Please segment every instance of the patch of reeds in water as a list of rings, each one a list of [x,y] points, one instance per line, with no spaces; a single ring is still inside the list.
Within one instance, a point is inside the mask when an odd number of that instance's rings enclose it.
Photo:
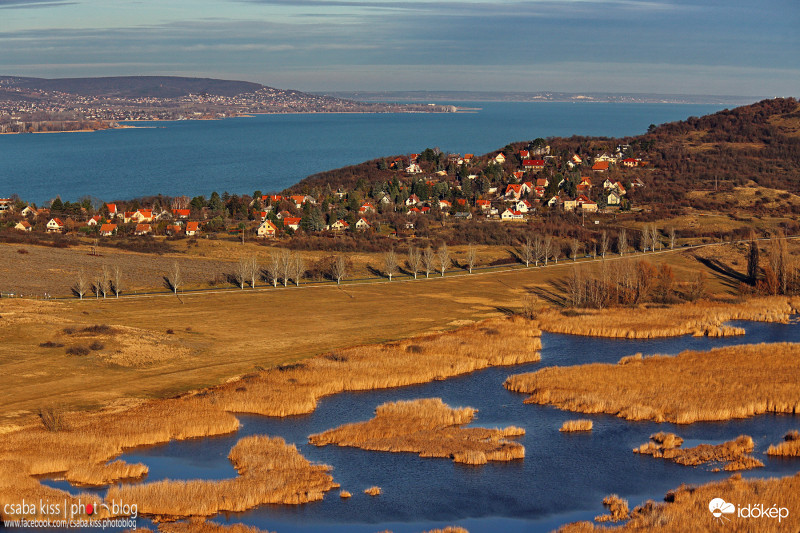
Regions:
[[[784,437],[784,441],[776,445],[770,445],[766,453],[769,455],[778,456],[800,457],[800,432],[794,430],[787,433]]]
[[[376,416],[368,421],[344,425],[309,437],[310,442],[318,446],[333,444],[377,451],[418,453],[422,457],[441,457],[452,458],[454,462],[473,465],[480,465],[492,461],[507,461],[524,458],[524,446],[505,438],[524,435],[524,430],[514,426],[503,429],[468,428],[460,427],[472,421],[476,411],[470,407],[454,409],[443,403],[440,398],[386,403],[376,408]]]
[[[531,322],[520,317],[492,319],[460,328],[454,331],[412,338],[404,341],[375,345],[367,345],[336,351],[336,357],[316,357],[291,366],[281,367],[250,375],[214,389],[217,405],[231,412],[243,412],[274,416],[286,416],[311,413],[320,397],[347,391],[358,391],[397,387],[423,383],[467,373],[492,366],[511,365],[540,360],[540,332]],[[487,334],[497,330],[500,334]]]
[[[559,430],[561,432],[580,432],[591,431],[593,427],[593,421],[586,419],[581,419],[577,420],[568,420],[564,422]]]
[[[189,481],[173,481],[169,480],[135,485],[122,485],[110,488],[106,496],[107,501],[137,502],[139,513],[153,516],[158,519],[193,516],[209,516],[223,511],[241,512],[263,504],[296,504],[321,500],[325,492],[331,490],[335,485],[328,466],[312,464],[299,453],[295,446],[286,444],[283,439],[260,436],[252,436],[241,439],[232,449],[229,458],[240,475],[236,478],[218,481],[195,480]]]
[[[365,495],[366,494],[374,497],[379,495],[382,493],[382,489],[380,487],[376,486],[372,486],[364,490]]]
[[[749,455],[754,449],[754,442],[750,436],[742,435],[733,440],[716,445],[702,444],[691,448],[681,449],[683,440],[675,434],[661,432],[650,436],[650,442],[633,449],[634,453],[646,454],[654,457],[667,459],[681,465],[694,466],[712,463],[721,464],[723,469],[727,471],[745,470],[765,466],[762,462]],[[721,468],[716,468],[712,471],[719,471]]]
[[[685,351],[676,356],[661,356],[643,357],[639,354],[621,359],[619,365],[597,363],[567,367],[550,367],[531,373],[510,376],[504,384],[511,391],[531,394],[525,403],[554,405],[562,409],[586,413],[606,413],[630,420],[649,420],[682,424],[700,421],[715,421],[749,417],[765,413],[800,413],[800,344],[777,343],[722,347],[705,352]]]
[[[655,338],[688,335],[701,336],[743,335],[745,330],[723,325],[730,320],[744,320],[787,323],[793,314],[798,312],[798,301],[785,297],[750,298],[737,303],[701,301],[676,305],[664,308],[655,308],[642,306],[597,310],[587,309],[574,316],[566,316],[553,308],[537,314],[538,326],[545,331],[557,333],[618,338]]]
[[[222,525],[216,524],[212,522],[208,522],[204,519],[200,518],[195,518],[186,521],[161,523],[158,527],[159,533],[269,533],[268,531],[259,529],[255,527],[242,524]],[[142,532],[142,529],[137,529],[136,532]]]
[[[630,519],[625,524],[611,529],[588,522],[578,522],[559,528],[558,533],[588,533],[612,531],[616,533],[674,533],[708,531],[723,531],[727,533],[780,533],[800,531],[800,474],[776,479],[742,479],[740,474],[735,474],[729,479],[697,486],[685,485],[668,493],[663,504],[650,500],[635,508],[630,514]],[[720,498],[727,502],[733,502],[738,506],[761,505],[766,512],[775,506],[786,510],[788,516],[779,520],[775,518],[734,518],[730,514],[731,520],[719,520],[709,510],[709,503],[716,498]]]
[[[617,522],[627,520],[630,516],[628,501],[615,494],[607,495],[603,500],[603,504],[609,511],[609,513],[595,517],[595,521],[602,522]]]

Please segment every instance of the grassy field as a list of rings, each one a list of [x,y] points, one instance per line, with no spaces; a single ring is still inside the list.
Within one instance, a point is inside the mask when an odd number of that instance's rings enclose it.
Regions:
[[[212,293],[95,300],[46,302],[0,299],[0,371],[4,375],[0,401],[5,422],[34,413],[42,407],[95,408],[132,398],[162,397],[221,383],[232,377],[345,347],[406,338],[416,334],[451,329],[466,323],[521,310],[523,297],[535,292],[558,295],[559,281],[571,267],[571,260],[554,266],[402,282],[270,288]],[[688,280],[698,268],[709,272],[709,291],[730,298],[734,291],[728,278],[697,261],[691,251],[647,255],[651,262],[672,264],[678,280]],[[97,325],[110,325],[113,331],[106,334],[83,331]],[[88,355],[68,355],[68,348],[88,348]],[[104,348],[91,351],[92,344]]]

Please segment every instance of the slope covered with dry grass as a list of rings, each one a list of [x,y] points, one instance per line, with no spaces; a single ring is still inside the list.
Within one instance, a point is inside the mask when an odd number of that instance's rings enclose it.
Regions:
[[[451,408],[439,398],[385,403],[376,409],[374,418],[368,421],[344,425],[309,437],[310,442],[318,446],[333,444],[370,450],[419,453],[420,457],[450,457],[457,463],[484,464],[488,461],[507,461],[524,457],[524,447],[518,443],[506,440],[506,438],[524,435],[522,428],[510,427],[504,429],[466,428],[461,426],[472,421],[476,410],[469,408]]]
[[[705,352],[686,351],[676,356],[626,357],[617,364],[591,364],[568,367],[550,367],[531,373],[510,376],[504,384],[508,390],[530,394],[525,403],[554,405],[562,409],[587,413],[606,413],[630,420],[650,420],[661,422],[686,423],[744,418],[765,413],[797,413],[800,409],[800,344],[778,343],[724,347]]]

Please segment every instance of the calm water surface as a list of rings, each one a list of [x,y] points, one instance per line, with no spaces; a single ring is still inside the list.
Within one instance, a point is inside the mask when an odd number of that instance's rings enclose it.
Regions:
[[[747,336],[722,338],[686,337],[650,340],[617,340],[553,334],[543,334],[542,362],[511,367],[492,368],[460,377],[417,386],[358,393],[345,393],[323,398],[314,414],[280,419],[241,414],[242,428],[234,435],[180,442],[130,451],[121,458],[129,462],[143,462],[151,468],[146,482],[164,479],[222,479],[237,475],[226,456],[238,440],[251,434],[279,436],[296,445],[308,459],[332,465],[334,478],[354,496],[343,502],[335,490],[328,493],[323,501],[299,506],[264,506],[245,513],[217,516],[217,522],[245,523],[280,532],[342,531],[369,532],[390,529],[398,533],[419,531],[451,524],[463,526],[472,532],[517,531],[549,531],[566,522],[589,519],[603,512],[602,497],[614,492],[629,500],[632,506],[650,498],[660,501],[667,491],[684,483],[699,483],[727,478],[731,473],[712,473],[707,467],[692,468],[632,453],[631,449],[647,441],[650,434],[659,431],[677,432],[689,447],[701,442],[718,443],[746,433],[756,441],[756,455],[766,467],[745,472],[743,476],[766,477],[794,474],[800,467],[800,460],[771,458],[762,454],[771,443],[777,443],[788,430],[799,428],[796,416],[765,415],[743,420],[682,426],[644,422],[629,422],[607,415],[578,415],[594,420],[594,430],[589,434],[562,434],[558,430],[564,420],[576,418],[576,414],[545,406],[523,405],[524,395],[508,392],[501,385],[509,374],[536,370],[545,367],[616,361],[635,352],[674,354],[687,349],[705,350],[719,346],[759,342],[800,342],[800,328],[794,325],[743,322]],[[525,460],[474,467],[458,465],[447,459],[422,458],[410,453],[383,453],[331,446],[319,448],[306,443],[309,435],[343,424],[372,418],[375,407],[385,402],[438,396],[451,406],[472,406],[479,410],[473,425],[490,427],[512,425],[524,427],[527,434],[519,440],[526,448]],[[385,491],[376,499],[363,494],[363,488],[378,484]],[[50,485],[76,492],[67,483],[48,481]]]
[[[144,128],[86,133],[0,135],[0,198],[16,193],[25,200],[41,203],[60,194],[63,200],[75,200],[86,194],[107,201],[147,195],[209,195],[212,191],[251,194],[254,190],[278,191],[311,174],[385,156],[417,152],[427,147],[439,147],[445,151],[482,154],[514,142],[542,137],[579,135],[622,136],[643,134],[649,125],[704,115],[722,108],[710,105],[571,103],[459,103],[482,108],[474,113],[436,114],[314,114],[264,115],[215,121],[190,121],[135,123]]]

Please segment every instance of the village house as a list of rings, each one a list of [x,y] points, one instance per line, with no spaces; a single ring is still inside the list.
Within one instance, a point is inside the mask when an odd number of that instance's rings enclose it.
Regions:
[[[477,200],[475,205],[483,211],[488,211],[491,207],[491,201],[487,200]]]
[[[580,204],[581,210],[584,212],[588,212],[592,213],[597,212],[598,208],[598,206],[596,202],[590,200],[586,200]]]
[[[152,231],[151,225],[146,223],[141,223],[136,225],[135,231],[135,235],[140,236],[148,234],[150,234]]]
[[[109,217],[114,218],[116,218],[119,214],[117,206],[115,203],[107,203],[106,206],[109,213]]]
[[[504,195],[506,201],[517,201],[520,199],[522,192],[522,184],[508,184]]]
[[[504,154],[500,151],[493,159],[494,162],[498,164],[503,164],[506,162],[506,158]]]
[[[334,231],[344,231],[348,229],[350,224],[345,221],[340,219],[331,224],[330,229]]]
[[[283,220],[284,227],[294,230],[298,230],[300,226],[301,218],[299,217],[284,217]]]
[[[515,206],[516,210],[524,214],[528,213],[532,210],[532,206],[528,200],[521,200],[517,202]]]
[[[609,206],[619,206],[621,203],[621,195],[613,190],[608,193],[606,204]]]
[[[523,214],[519,211],[510,209],[505,209],[501,215],[501,220],[506,221],[519,221],[524,220]]]
[[[438,206],[440,210],[444,211],[448,210],[452,207],[452,203],[450,201],[444,200],[439,200],[438,202]]]
[[[187,236],[195,236],[200,230],[199,226],[199,222],[196,221],[186,222],[185,232]]]
[[[416,207],[413,207],[409,209],[406,214],[409,215],[416,215],[421,214],[421,210],[420,209]]]
[[[411,194],[407,200],[405,201],[405,205],[408,206],[415,206],[420,203],[420,201],[419,197],[415,194]]]
[[[172,212],[173,216],[177,219],[187,219],[190,215],[190,210],[188,209],[173,209]]]
[[[519,152],[519,156],[521,160],[530,159],[530,152],[527,150],[520,150]]]
[[[359,213],[362,214],[375,213],[376,210],[374,205],[368,202],[363,204],[362,204],[360,208],[359,209]]]
[[[371,226],[367,220],[365,218],[361,217],[356,223],[355,225],[356,229],[361,230],[366,230],[371,228]]]
[[[20,213],[23,217],[26,217],[30,216],[34,218],[38,216],[38,211],[30,206],[26,206]]]
[[[470,220],[474,217],[473,216],[471,212],[458,212],[453,216],[457,219],[466,220]]]
[[[24,220],[22,221],[17,223],[14,227],[14,229],[21,231],[29,232],[32,231],[32,226],[28,221]]]
[[[634,167],[638,167],[639,165],[639,160],[632,158],[627,158],[622,161],[622,162],[625,167],[633,168]]]
[[[183,231],[181,226],[176,224],[170,224],[165,227],[165,234],[169,236],[178,235]]]
[[[524,170],[539,171],[545,168],[545,161],[541,159],[527,159],[523,161],[523,166]]]
[[[420,166],[416,163],[412,163],[407,167],[405,168],[405,172],[408,174],[419,174],[423,172]]]
[[[106,223],[101,225],[100,230],[100,235],[104,237],[108,237],[114,235],[117,229],[117,225],[113,223]]]
[[[97,225],[101,222],[101,216],[99,215],[95,215],[90,218],[89,218],[87,222],[87,226],[92,227],[96,226]]]
[[[8,198],[0,198],[0,212],[3,212],[12,210],[13,204],[12,200]]]
[[[65,227],[64,222],[57,218],[53,218],[46,224],[46,231],[49,233],[59,233],[64,231]]]
[[[257,237],[262,238],[272,238],[276,236],[278,229],[276,225],[269,220],[263,220],[261,224],[257,227]]]
[[[514,180],[518,182],[521,181],[524,175],[524,172],[522,171],[515,171],[514,170],[513,175]]]
[[[593,164],[592,169],[593,171],[598,172],[605,172],[609,170],[609,163],[605,161],[598,161]]]
[[[562,207],[565,212],[569,212],[575,210],[578,204],[576,199],[565,199],[562,203]]]

